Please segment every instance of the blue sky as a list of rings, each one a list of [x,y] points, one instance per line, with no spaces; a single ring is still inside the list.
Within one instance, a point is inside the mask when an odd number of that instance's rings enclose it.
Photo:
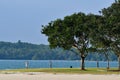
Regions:
[[[47,37],[44,35],[40,33],[41,29],[41,25],[45,25],[49,22],[54,20],[58,18],[62,18],[65,16],[70,15],[76,12],[83,12],[87,14],[89,13],[100,14],[97,12],[104,8],[109,6],[115,1],[113,0],[0,0],[0,41],[12,42],[16,42],[19,40],[21,40],[23,42],[27,42],[37,44],[48,44]]]

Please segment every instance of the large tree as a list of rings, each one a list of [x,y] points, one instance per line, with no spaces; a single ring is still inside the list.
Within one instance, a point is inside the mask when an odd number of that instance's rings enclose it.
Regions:
[[[111,7],[105,8],[102,10],[102,14],[106,22],[103,27],[104,27],[105,33],[105,35],[104,36],[106,37],[106,41],[107,40],[112,43],[110,43],[111,48],[118,57],[119,61],[119,70],[120,68],[120,0],[115,0],[117,1],[110,6]]]
[[[119,62],[119,70],[120,68],[120,15],[120,0],[116,0],[110,7],[102,9],[102,11],[99,11],[103,14],[101,16],[97,15],[90,14],[88,15],[83,14],[85,13],[80,13],[74,14],[70,16],[66,16],[63,20],[59,19],[55,20],[56,21],[51,21],[48,25],[44,25],[42,31],[43,34],[47,34],[45,35],[48,36],[48,41],[50,42],[50,46],[53,48],[58,47],[62,47],[65,49],[70,49],[73,47],[74,47],[79,51],[82,63],[81,69],[84,70],[85,68],[84,60],[88,53],[88,50],[94,51],[94,49],[97,50],[101,49],[105,52],[108,52],[108,50],[112,50],[118,56]],[[89,47],[92,46],[93,48],[93,49]]]
[[[50,44],[50,47],[54,48],[57,47],[61,47],[65,49],[71,49],[73,47],[78,50],[79,54],[81,58],[81,69],[84,70],[85,68],[85,63],[84,61],[86,56],[87,56],[89,48],[90,48],[90,44],[91,44],[90,42],[92,38],[91,36],[95,31],[93,30],[97,28],[94,27],[97,27],[97,22],[100,16],[91,14],[87,15],[83,13],[79,12],[81,13],[76,13],[72,15],[68,16],[66,16],[63,20],[59,19],[55,20],[56,21],[51,21],[51,22],[47,24],[49,25],[43,25],[42,33],[46,35],[47,37],[48,35],[48,40]]]

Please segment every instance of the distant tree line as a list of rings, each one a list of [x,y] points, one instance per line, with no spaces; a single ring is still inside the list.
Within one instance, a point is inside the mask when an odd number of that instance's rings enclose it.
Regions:
[[[70,50],[65,50],[61,48],[58,48],[52,49],[47,45],[40,44],[40,45],[33,44],[24,42],[21,42],[20,39],[17,43],[5,42],[0,42],[0,60],[7,60],[5,59],[9,60],[7,59],[14,60],[80,60],[80,56],[76,53],[78,52],[74,52]],[[94,54],[94,53],[92,54],[88,54],[87,58],[86,59],[86,60],[97,61],[95,60],[105,61],[107,60],[104,54],[103,53],[99,54],[99,56]],[[111,61],[116,61],[117,59],[116,55],[113,53],[111,53],[110,56],[109,55]]]

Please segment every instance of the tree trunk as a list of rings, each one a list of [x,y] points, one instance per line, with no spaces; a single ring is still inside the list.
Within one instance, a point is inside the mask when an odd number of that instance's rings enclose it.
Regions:
[[[99,61],[97,59],[97,68],[99,68]]]
[[[81,70],[85,70],[85,56],[84,55],[82,56],[81,54]]]
[[[96,56],[97,60],[96,65],[98,69],[99,67],[99,53],[100,55],[99,51]]]
[[[109,60],[109,56],[108,52],[106,52],[104,51],[105,56],[107,60],[107,69],[111,68],[110,67]]]
[[[120,53],[118,56],[118,68],[120,71]]]
[[[109,69],[110,68],[109,59],[108,60],[107,65],[107,69]]]

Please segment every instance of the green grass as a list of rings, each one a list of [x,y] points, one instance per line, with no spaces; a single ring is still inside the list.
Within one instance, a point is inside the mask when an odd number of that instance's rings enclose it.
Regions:
[[[96,68],[89,68],[85,70],[81,70],[78,68],[52,68],[54,69],[46,68],[42,68],[38,69],[21,69],[7,70],[1,70],[0,73],[10,73],[23,72],[41,72],[52,73],[56,73],[54,74],[59,73],[72,74],[120,74],[120,71],[109,71],[103,68],[98,69]],[[116,70],[115,67],[114,69],[110,69],[112,70]]]

